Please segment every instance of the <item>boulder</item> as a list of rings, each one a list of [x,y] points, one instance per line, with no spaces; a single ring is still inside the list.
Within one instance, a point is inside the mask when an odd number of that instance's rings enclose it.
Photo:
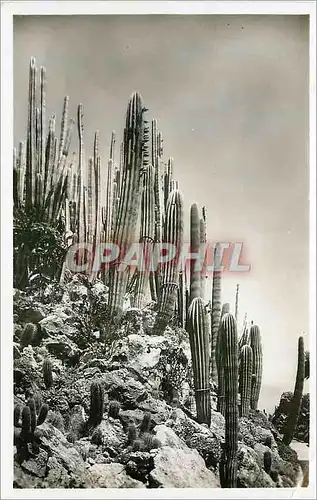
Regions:
[[[109,464],[95,464],[89,468],[89,471],[92,483],[92,488],[145,488],[145,485],[141,482],[128,476],[123,465],[118,463],[113,463]]]
[[[150,487],[171,488],[215,488],[220,487],[219,480],[215,474],[206,468],[204,461],[196,450],[187,450],[168,447],[160,448],[154,458],[154,468],[149,475]]]

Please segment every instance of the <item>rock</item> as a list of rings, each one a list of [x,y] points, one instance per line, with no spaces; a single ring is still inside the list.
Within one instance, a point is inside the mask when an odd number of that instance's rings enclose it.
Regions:
[[[45,423],[35,429],[36,436],[40,441],[40,445],[49,450],[50,456],[55,457],[60,464],[65,467],[68,472],[72,472],[79,476],[85,469],[85,464],[79,452],[69,443],[61,432],[50,424]]]
[[[216,468],[221,455],[221,443],[224,439],[224,433],[225,429],[223,416],[219,413],[211,410],[211,425],[210,429],[202,425],[187,417],[181,409],[175,409],[173,412],[174,418],[169,420],[168,424],[179,438],[190,448],[196,449],[205,461],[207,467],[211,467]]]
[[[109,464],[95,464],[89,468],[89,472],[91,477],[92,483],[92,488],[145,488],[145,485],[141,482],[134,479],[127,475],[125,471],[125,467],[121,464],[117,463],[113,463]]]
[[[102,439],[107,448],[112,448],[118,453],[126,446],[127,442],[127,436],[124,431],[121,423],[119,420],[111,419],[103,420],[97,428],[101,430]]]
[[[275,487],[275,483],[272,480],[269,475],[264,472],[263,468],[258,465],[257,455],[255,451],[251,448],[244,445],[240,445],[238,452],[237,460],[238,466],[237,477],[238,487],[243,488],[271,488]]]
[[[215,488],[220,487],[219,481],[215,474],[206,468],[204,461],[196,450],[185,450],[167,447],[160,448],[154,458],[154,468],[149,475],[149,479],[151,487],[169,488]]]
[[[167,446],[167,447],[180,449],[187,450],[189,449],[187,445],[177,436],[173,430],[165,425],[157,425],[154,430],[154,433],[161,443],[162,447]]]
[[[51,354],[65,361],[69,362],[73,362],[79,359],[81,353],[81,349],[65,335],[56,335],[53,339],[52,337],[43,340],[43,344],[49,352]]]
[[[109,400],[114,399],[118,400],[122,404],[124,408],[128,409],[128,408],[132,409],[136,407],[138,402],[145,400],[147,396],[147,393],[142,384],[132,378],[128,371],[124,369],[114,371],[103,374],[103,380],[106,392],[108,393]]]
[[[31,458],[28,460],[24,460],[21,465],[21,468],[33,475],[39,477],[45,477],[46,473],[48,457],[48,453],[46,451],[42,450],[41,449],[40,453],[33,458]]]

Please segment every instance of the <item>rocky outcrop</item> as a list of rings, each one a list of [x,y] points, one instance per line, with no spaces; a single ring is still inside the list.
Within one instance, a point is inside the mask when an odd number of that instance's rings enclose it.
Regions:
[[[224,417],[216,411],[216,397],[213,386],[210,428],[196,422],[191,383],[191,359],[187,332],[178,327],[169,325],[163,337],[151,334],[156,315],[152,304],[142,310],[128,309],[116,331],[116,341],[107,341],[108,332],[102,325],[107,288],[99,282],[92,286],[76,276],[70,285],[51,287],[35,295],[17,294],[15,307],[14,384],[15,404],[22,407],[31,396],[39,396],[50,407],[45,423],[36,428],[36,446],[28,445],[28,455],[21,457],[15,449],[14,486],[18,488],[198,488],[219,488],[219,465],[225,434]],[[296,453],[281,443],[281,436],[264,414],[258,411],[251,411],[249,418],[241,418],[239,424],[238,485],[245,488],[295,486],[299,467]],[[105,395],[103,413],[100,424],[93,427],[89,424],[90,404],[90,385],[97,381]],[[36,316],[39,335],[27,348],[20,345],[19,338],[25,321]],[[53,386],[46,388],[43,378],[43,363],[46,358],[51,359]],[[264,471],[264,454],[267,450],[272,454],[272,466],[268,473]],[[118,413],[115,417],[109,415],[109,406],[114,401],[119,402]],[[148,429],[142,432],[142,423],[145,413],[149,421]],[[42,315],[33,316],[24,311],[42,311]],[[127,436],[132,424],[134,431]]]

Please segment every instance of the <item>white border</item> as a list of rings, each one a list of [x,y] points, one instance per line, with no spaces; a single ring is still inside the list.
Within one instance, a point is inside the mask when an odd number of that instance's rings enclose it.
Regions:
[[[1,400],[1,498],[106,498],[146,498],[150,495],[154,498],[292,498],[316,498],[316,433],[314,417],[316,413],[316,381],[315,377],[316,349],[316,202],[316,5],[315,1],[281,2],[250,2],[230,1],[220,2],[198,1],[191,2],[141,1],[91,1],[1,1],[1,244]],[[38,15],[163,14],[261,14],[310,15],[310,215],[310,249],[309,253],[310,275],[310,342],[311,364],[310,390],[311,400],[310,486],[308,488],[286,489],[238,489],[234,490],[214,489],[166,489],[152,490],[134,489],[55,490],[51,489],[41,490],[13,490],[12,485],[13,470],[12,445],[12,350],[11,345],[12,331],[12,194],[13,102],[13,15],[32,15]]]

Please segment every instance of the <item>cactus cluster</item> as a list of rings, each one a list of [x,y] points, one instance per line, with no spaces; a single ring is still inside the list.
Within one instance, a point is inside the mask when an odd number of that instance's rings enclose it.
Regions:
[[[21,407],[17,405],[14,406],[14,443],[17,448],[17,454],[20,460],[26,459],[29,455],[28,443],[31,443],[32,451],[34,453],[38,451],[38,441],[35,434],[36,427],[42,425],[46,420],[48,413],[48,405],[44,403],[43,405],[40,400],[31,397],[21,411]]]

